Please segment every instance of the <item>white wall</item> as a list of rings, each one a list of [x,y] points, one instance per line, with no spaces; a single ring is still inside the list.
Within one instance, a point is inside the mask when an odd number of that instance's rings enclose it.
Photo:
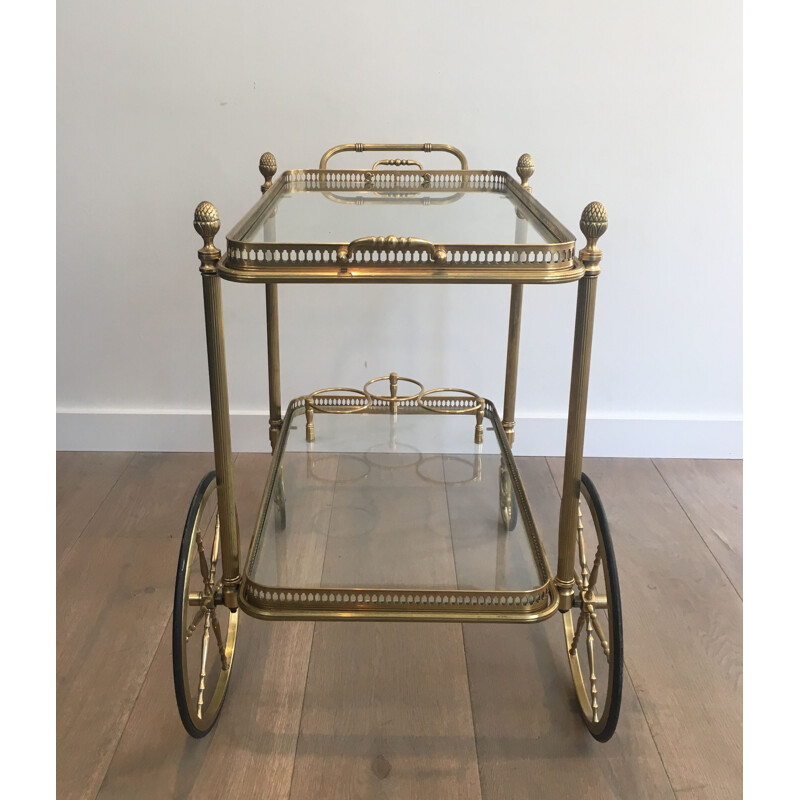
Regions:
[[[335,143],[361,141],[443,141],[464,149],[472,167],[513,170],[519,153],[530,151],[537,166],[532,182],[534,195],[575,232],[585,203],[601,199],[610,216],[598,295],[586,454],[720,457],[741,456],[742,368],[741,9],[726,0],[661,4],[635,2],[361,2],[143,1],[132,6],[98,0],[75,0],[58,6],[58,446],[62,449],[208,449],[211,445],[201,290],[192,213],[204,198],[218,206],[224,235],[259,196],[258,156],[271,149],[281,169],[316,166],[322,152]],[[324,385],[356,385],[394,369],[428,384],[466,386],[502,403],[508,287],[288,287],[280,289],[284,401]],[[526,288],[518,400],[518,453],[562,452],[576,287]],[[267,394],[263,291],[226,283],[224,291],[234,443],[237,449],[263,449]]]

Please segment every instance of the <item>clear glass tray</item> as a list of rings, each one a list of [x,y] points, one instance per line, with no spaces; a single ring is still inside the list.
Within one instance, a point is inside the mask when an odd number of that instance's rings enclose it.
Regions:
[[[285,171],[227,236],[227,251],[218,269],[223,277],[240,281],[273,282],[341,280],[407,282],[565,282],[579,279],[584,271],[575,253],[575,236],[506,172],[466,170],[419,172],[415,171],[327,170]]]
[[[529,618],[547,608],[553,600],[549,589],[550,574],[525,494],[494,407],[486,401],[482,444],[475,444],[476,414],[460,411],[464,398],[444,394],[431,401],[434,412],[408,401],[393,413],[390,403],[374,400],[368,409],[354,411],[353,398],[343,396],[327,413],[313,412],[314,441],[308,442],[303,398],[290,405],[267,485],[251,548],[242,596],[250,612],[265,616],[369,616],[380,615],[496,616]]]

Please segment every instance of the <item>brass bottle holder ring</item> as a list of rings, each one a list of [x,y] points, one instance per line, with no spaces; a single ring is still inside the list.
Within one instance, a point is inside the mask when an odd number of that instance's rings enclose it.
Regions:
[[[368,409],[371,405],[372,401],[369,395],[365,392],[359,389],[344,387],[333,387],[315,391],[305,398],[306,404],[306,408],[310,407],[314,410],[324,413],[356,413]],[[363,397],[366,402],[352,405],[328,404],[324,402],[317,402],[317,398],[323,398],[328,394],[344,392],[355,395],[354,400],[357,397]]]
[[[475,393],[468,390],[453,388],[438,388],[424,391],[418,396],[417,403],[421,408],[434,413],[455,414],[476,414],[475,438],[475,444],[483,444],[483,421],[485,410],[485,400]],[[474,399],[474,403],[466,406],[464,399],[448,397],[439,399],[440,404],[433,405],[425,402],[425,399],[437,394],[455,393]]]
[[[383,401],[394,405],[401,402],[416,401],[421,397],[424,392],[424,387],[420,382],[414,379],[398,376],[395,372],[388,375],[371,379],[363,386],[363,394],[367,396],[372,401]],[[382,381],[390,381],[390,396],[375,394],[369,391],[368,387]],[[397,395],[397,384],[401,381],[414,384],[419,387],[419,391],[411,395]]]
[[[416,379],[400,376],[393,372],[388,375],[374,378],[368,381],[361,390],[347,387],[335,387],[318,390],[304,397],[306,421],[306,442],[313,442],[315,438],[313,416],[315,411],[323,413],[346,414],[365,411],[374,404],[387,404],[392,412],[396,414],[399,406],[415,405],[429,412],[443,414],[476,414],[474,443],[483,444],[483,420],[485,412],[485,400],[472,391],[454,388],[440,388],[425,390],[423,385]],[[374,394],[368,387],[383,381],[390,381],[390,395]],[[413,384],[420,388],[415,394],[400,395],[396,389],[401,381]],[[327,396],[343,392],[353,396],[349,398],[334,396],[327,400]],[[364,398],[365,402],[352,402],[358,398]],[[463,397],[452,397],[453,393]],[[443,397],[434,397],[437,395],[447,395]]]
[[[318,390],[306,396],[304,400],[306,421],[306,442],[313,442],[315,438],[313,416],[315,410],[323,413],[346,414],[355,413],[367,410],[371,405],[371,398],[362,390],[346,387],[332,387]],[[325,399],[326,395],[343,392],[354,395],[353,400],[361,396],[367,401],[364,403],[345,404],[342,398],[335,398],[339,402],[326,404]]]

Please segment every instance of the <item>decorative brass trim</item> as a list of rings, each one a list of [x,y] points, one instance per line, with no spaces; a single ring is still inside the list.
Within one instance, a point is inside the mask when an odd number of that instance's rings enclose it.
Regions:
[[[283,619],[326,620],[333,619],[368,620],[477,622],[484,621],[521,622],[539,622],[552,616],[558,608],[548,588],[535,591],[483,591],[448,589],[424,590],[352,588],[329,587],[317,589],[298,587],[264,587],[247,578],[240,594],[240,608],[251,616],[269,619]]]
[[[378,167],[383,165],[396,167],[401,166],[416,166],[418,169],[423,170],[423,165],[419,161],[407,159],[382,159],[373,163],[371,170],[375,171]]]

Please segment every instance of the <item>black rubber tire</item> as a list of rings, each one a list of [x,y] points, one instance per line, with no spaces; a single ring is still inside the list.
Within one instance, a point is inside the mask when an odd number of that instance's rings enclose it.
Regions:
[[[613,657],[613,664],[608,695],[606,701],[608,712],[604,723],[600,729],[593,729],[588,720],[584,717],[587,726],[595,739],[601,742],[606,742],[613,736],[618,723],[621,704],[624,666],[623,655],[623,634],[621,600],[617,566],[607,516],[598,492],[593,482],[583,473],[581,479],[583,496],[594,506],[594,516],[597,522],[597,537],[602,540],[602,546],[604,553],[606,593],[611,597],[610,620],[613,633],[609,644]]]
[[[184,527],[176,575],[173,611],[172,644],[173,675],[176,701],[181,719],[185,729],[194,738],[203,738],[212,730],[219,716],[219,712],[206,729],[201,729],[196,726],[187,707],[182,663],[183,629],[182,621],[183,589],[188,562],[195,520],[198,514],[204,496],[210,485],[217,478],[213,469],[203,477],[196,490],[191,502]],[[224,690],[227,694],[227,685]]]

